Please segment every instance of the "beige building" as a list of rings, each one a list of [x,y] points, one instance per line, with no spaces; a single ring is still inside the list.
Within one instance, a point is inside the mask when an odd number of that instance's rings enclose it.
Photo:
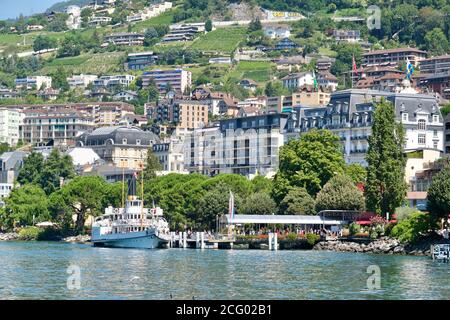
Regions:
[[[307,106],[309,107],[324,106],[328,104],[330,100],[330,92],[327,92],[319,87],[318,91],[311,87],[306,87],[297,92],[292,93],[292,107],[299,106]]]
[[[174,116],[174,120],[177,124],[177,129],[195,129],[203,127],[208,123],[208,103],[202,101],[188,100],[175,101],[176,111]],[[178,120],[176,117],[176,113],[178,113]]]
[[[120,168],[141,169],[145,166],[147,157],[147,152],[155,143],[159,142],[159,138],[153,133],[148,131],[144,131],[140,128],[127,126],[112,126],[99,128],[88,134],[82,135],[77,141],[77,145],[81,147],[87,147],[92,149],[104,160],[108,163]]]

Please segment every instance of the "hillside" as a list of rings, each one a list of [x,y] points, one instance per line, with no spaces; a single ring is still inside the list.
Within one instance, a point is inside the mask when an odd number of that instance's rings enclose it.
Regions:
[[[92,3],[92,0],[68,0],[66,1],[58,2],[47,9],[46,12],[50,12],[53,11],[57,12],[64,11],[65,8],[71,5],[83,6],[88,4]]]
[[[39,15],[21,21],[0,23],[0,73],[0,86],[12,88],[16,77],[28,75],[55,75],[62,71],[68,74],[91,73],[99,75],[129,73],[137,76],[150,68],[169,68],[182,67],[193,72],[193,85],[208,84],[219,90],[227,90],[240,97],[264,93],[265,86],[271,82],[277,82],[289,72],[285,70],[277,70],[274,60],[281,57],[308,56],[308,60],[293,71],[306,71],[314,69],[314,60],[321,56],[337,58],[330,71],[340,79],[341,86],[350,82],[343,81],[344,74],[352,68],[352,56],[360,66],[363,50],[410,46],[428,51],[430,56],[449,53],[450,20],[443,18],[450,13],[450,5],[438,2],[426,5],[423,1],[411,1],[410,5],[395,1],[383,9],[383,22],[380,29],[368,30],[365,20],[361,22],[340,22],[336,17],[352,16],[363,18],[367,16],[365,4],[361,1],[343,2],[333,2],[328,0],[310,1],[276,0],[272,1],[180,0],[173,2],[173,7],[152,17],[130,22],[128,18],[145,11],[149,2],[141,0],[119,1],[112,10],[101,9],[97,12],[90,8],[85,10],[80,29],[69,31],[65,23],[67,16],[60,14],[50,17]],[[183,41],[163,42],[164,38],[174,26],[189,23],[206,23],[210,18],[216,27],[209,32],[201,31]],[[129,52],[153,51],[159,58],[155,66],[149,66],[145,70],[129,71],[123,66]],[[143,43],[133,46],[123,46],[106,42],[107,36],[118,32],[139,32],[145,37]],[[270,26],[289,30],[289,39],[298,47],[293,49],[275,49],[280,37],[271,38],[264,33],[263,26]],[[263,8],[301,12],[308,18],[295,21],[291,20],[271,22]],[[334,29],[359,31],[361,39],[360,43],[337,43],[330,32]],[[235,61],[231,64],[212,64],[209,59],[220,57],[235,57],[241,51],[254,52],[256,47],[265,49],[256,56],[244,57],[242,61]],[[243,77],[257,82],[258,89],[254,92],[243,90],[237,84]],[[33,50],[43,50],[49,48],[59,48],[56,52],[38,56],[31,56]],[[94,26],[89,23],[92,18],[97,16],[109,18],[107,23]],[[35,31],[26,29],[28,25],[42,25],[42,30]],[[61,7],[83,0],[73,0],[56,4]],[[263,24],[254,19],[249,26],[248,21],[256,18],[263,20]]]

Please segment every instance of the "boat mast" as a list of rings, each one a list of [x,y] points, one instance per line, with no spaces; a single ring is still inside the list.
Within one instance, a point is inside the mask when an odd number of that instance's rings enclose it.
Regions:
[[[125,183],[124,179],[125,179],[124,167],[122,167],[122,208],[125,208]]]

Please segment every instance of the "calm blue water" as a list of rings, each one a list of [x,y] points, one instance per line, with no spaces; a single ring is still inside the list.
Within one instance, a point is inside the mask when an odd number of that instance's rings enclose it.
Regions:
[[[169,299],[170,295],[175,299],[228,299],[450,299],[450,265],[435,262],[425,257],[418,257],[306,251],[218,250],[173,249],[149,250],[94,248],[88,245],[44,242],[0,242],[0,299]],[[381,289],[373,291],[367,290],[368,265],[378,265],[381,270]],[[67,268],[71,265],[79,265],[81,272],[80,289],[72,290],[67,289]]]

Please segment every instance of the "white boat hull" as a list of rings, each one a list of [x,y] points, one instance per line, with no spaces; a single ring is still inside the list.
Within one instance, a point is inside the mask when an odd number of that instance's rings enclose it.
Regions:
[[[110,234],[102,235],[98,238],[94,238],[91,240],[94,246],[110,247],[119,248],[131,248],[150,249],[163,248],[167,245],[169,241],[158,236],[154,232],[148,231],[141,231],[139,232],[132,232],[120,234]]]

